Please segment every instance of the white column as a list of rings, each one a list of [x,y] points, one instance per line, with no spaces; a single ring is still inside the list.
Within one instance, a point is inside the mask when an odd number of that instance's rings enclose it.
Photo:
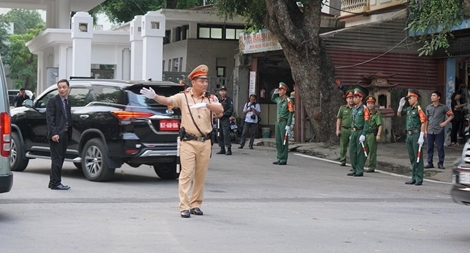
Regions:
[[[44,87],[45,81],[45,68],[46,70],[45,61],[46,63],[45,58],[46,58],[44,52],[39,52],[37,55],[37,85],[36,90],[38,91],[40,90],[42,91],[46,88]]]
[[[142,15],[137,15],[130,23],[130,37],[131,47],[130,54],[131,52],[130,59],[130,80],[142,80],[142,65],[143,61],[142,59],[143,53],[143,49],[142,32],[141,34],[142,26]]]
[[[55,23],[55,5],[51,3],[50,2],[47,6],[46,13],[46,28],[56,28]]]
[[[91,47],[93,35],[93,18],[86,12],[77,12],[72,19],[72,29],[71,35],[73,48],[72,59],[72,76],[83,77],[89,77],[91,69]]]
[[[58,0],[56,1],[57,15],[57,28],[66,29],[70,29],[70,23],[71,7],[70,0]]]
[[[59,72],[58,79],[61,80],[59,79],[69,78],[69,76],[67,74],[67,46],[65,45],[60,45],[59,48],[58,53],[58,62],[57,67],[59,68]]]
[[[165,16],[157,12],[149,11],[142,19],[142,28],[143,50],[143,66],[142,77],[145,79],[151,78],[155,81],[162,81],[162,77],[163,45],[163,39],[165,35]]]
[[[131,53],[129,49],[129,48],[124,48],[122,51],[122,79],[125,80],[130,80],[130,69],[131,71],[130,64]]]
[[[196,39],[197,37],[198,32],[198,28],[197,23],[192,22],[194,23],[189,23],[189,31],[187,40],[188,39]]]

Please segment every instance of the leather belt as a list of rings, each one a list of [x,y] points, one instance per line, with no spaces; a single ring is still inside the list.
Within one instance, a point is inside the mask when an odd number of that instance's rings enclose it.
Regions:
[[[343,126],[341,127],[349,130],[351,128],[349,127]]]
[[[283,122],[287,121],[287,120],[283,118],[279,118],[278,117],[277,122]]]
[[[359,131],[363,129],[361,126],[361,128],[357,127],[352,127],[352,131]]]
[[[194,140],[202,142],[206,142],[205,141],[210,139],[211,138],[210,135],[202,136],[198,136],[191,134],[187,134],[183,137],[182,141],[187,141]]]
[[[407,133],[409,135],[420,133],[420,130],[414,129],[416,130],[408,130]]]

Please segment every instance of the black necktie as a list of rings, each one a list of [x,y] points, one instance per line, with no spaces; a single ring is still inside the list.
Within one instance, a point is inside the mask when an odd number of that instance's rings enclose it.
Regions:
[[[65,99],[63,100],[63,104],[65,115],[66,123],[66,127],[68,127],[68,122],[67,115],[68,117],[67,112],[68,114],[67,109],[67,99]]]

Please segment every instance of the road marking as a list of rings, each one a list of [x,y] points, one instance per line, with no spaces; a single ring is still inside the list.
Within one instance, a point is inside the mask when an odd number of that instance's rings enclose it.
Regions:
[[[339,166],[340,162],[322,158],[312,156],[304,154],[298,153],[293,153],[293,155],[299,156],[312,159],[318,160],[330,163],[338,164]],[[407,176],[399,174],[389,172],[376,169],[375,168],[375,172],[398,177],[409,178],[409,176]],[[452,185],[452,183],[450,182],[446,182],[429,179],[423,179],[423,181],[428,182],[439,183],[443,184]],[[350,166],[352,166],[351,165],[347,163],[345,167]],[[368,169],[368,167],[365,167],[364,170]]]

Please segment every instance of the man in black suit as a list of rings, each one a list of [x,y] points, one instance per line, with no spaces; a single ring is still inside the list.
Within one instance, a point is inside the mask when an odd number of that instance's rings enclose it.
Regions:
[[[68,80],[63,79],[58,81],[57,85],[59,94],[49,99],[46,110],[46,116],[48,128],[48,137],[51,153],[51,170],[49,188],[55,190],[68,190],[70,187],[61,183],[61,172],[65,156],[69,138],[71,138],[72,129],[71,108],[68,99],[68,95],[70,88]]]

